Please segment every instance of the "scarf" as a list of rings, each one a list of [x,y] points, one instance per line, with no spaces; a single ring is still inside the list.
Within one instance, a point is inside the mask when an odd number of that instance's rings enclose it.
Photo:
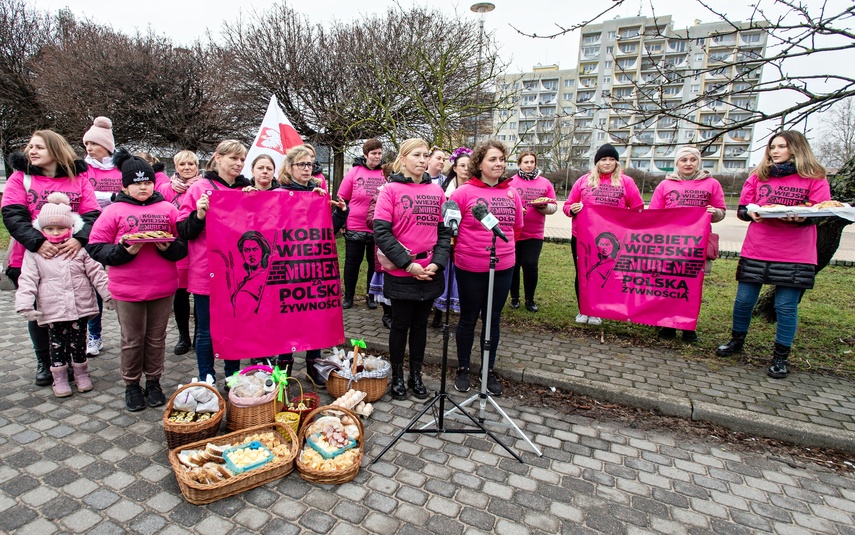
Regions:
[[[770,177],[782,177],[792,175],[797,173],[796,165],[792,162],[786,162],[781,164],[775,164],[773,163],[770,165],[769,174]]]
[[[57,236],[47,234],[43,234],[47,241],[52,244],[60,244],[70,238],[72,234],[72,229],[68,228],[66,232],[60,235],[55,235]]]
[[[87,155],[84,160],[87,164],[93,167],[103,170],[110,170],[115,168],[113,161],[111,156],[105,157],[101,162],[95,159],[88,155]]]
[[[518,170],[518,174],[522,179],[527,180],[532,180],[536,178],[539,174],[539,169],[535,169],[531,172],[523,172],[522,170]]]
[[[170,184],[172,188],[176,193],[180,194],[184,194],[189,188],[193,184],[197,181],[203,177],[201,175],[191,178],[185,181],[176,173],[170,178]]]

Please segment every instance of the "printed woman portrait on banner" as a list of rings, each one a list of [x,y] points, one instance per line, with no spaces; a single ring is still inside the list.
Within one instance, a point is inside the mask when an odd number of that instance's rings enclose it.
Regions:
[[[596,237],[595,242],[597,250],[597,261],[586,274],[589,284],[594,283],[603,288],[614,266],[615,260],[620,250],[620,243],[616,236],[610,232],[603,232]]]
[[[271,251],[271,247],[267,239],[259,231],[246,231],[238,241],[237,247],[243,261],[243,267],[246,274],[243,280],[237,283],[232,298],[232,303],[235,309],[246,307],[251,307],[254,313],[257,313],[266,282]]]

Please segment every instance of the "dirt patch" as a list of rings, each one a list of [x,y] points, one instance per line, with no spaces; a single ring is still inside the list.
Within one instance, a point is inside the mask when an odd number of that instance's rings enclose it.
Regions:
[[[663,415],[653,411],[604,402],[572,392],[502,379],[503,391],[502,399],[513,399],[532,407],[545,407],[564,414],[577,414],[603,421],[618,421],[631,428],[646,430],[668,430],[680,437],[685,437],[707,443],[723,445],[735,451],[758,453],[796,468],[802,468],[807,464],[813,464],[837,471],[855,473],[855,454],[829,449],[807,448],[772,439],[757,437],[734,431],[712,424]],[[425,372],[434,377],[439,377],[440,367],[436,365],[425,365]],[[449,380],[448,388],[453,388],[450,382],[453,378]]]

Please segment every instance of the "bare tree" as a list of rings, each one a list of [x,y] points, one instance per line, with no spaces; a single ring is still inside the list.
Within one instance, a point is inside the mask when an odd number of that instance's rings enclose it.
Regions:
[[[851,97],[837,103],[828,111],[821,114],[823,127],[820,127],[820,134],[814,143],[815,152],[822,163],[830,168],[839,168],[855,157],[855,106]]]
[[[22,0],[0,0],[0,88],[0,154],[5,159],[12,149],[25,143],[31,132],[48,124],[34,85],[36,75],[34,68],[44,47],[49,43],[51,32],[50,18],[31,8]]]

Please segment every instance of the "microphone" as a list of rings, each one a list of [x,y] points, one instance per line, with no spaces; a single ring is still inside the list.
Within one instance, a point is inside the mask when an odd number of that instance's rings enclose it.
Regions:
[[[452,237],[457,236],[459,227],[462,217],[459,206],[456,202],[449,200],[442,205],[442,212],[444,224],[450,231]]]
[[[481,204],[477,204],[472,207],[471,212],[474,217],[488,230],[492,231],[493,234],[506,242],[509,241],[498,224],[499,222],[497,218],[488,211],[487,207]]]

